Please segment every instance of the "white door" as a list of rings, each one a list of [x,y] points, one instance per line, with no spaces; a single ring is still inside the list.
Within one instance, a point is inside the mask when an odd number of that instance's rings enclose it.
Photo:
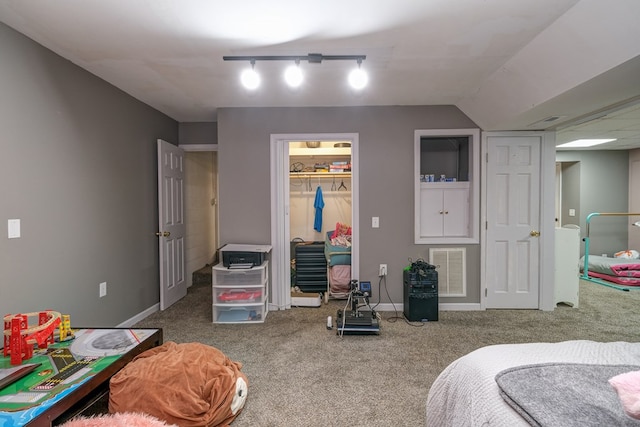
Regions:
[[[185,256],[184,189],[184,153],[182,149],[163,140],[158,140],[158,189],[159,211],[159,228],[157,234],[159,241],[160,292],[160,309],[164,310],[186,295]]]
[[[541,145],[543,139],[539,136],[488,136],[486,142],[487,157],[486,250],[486,297],[485,302],[487,308],[508,308],[535,309],[539,308],[540,276],[540,192],[541,186],[540,177]]]

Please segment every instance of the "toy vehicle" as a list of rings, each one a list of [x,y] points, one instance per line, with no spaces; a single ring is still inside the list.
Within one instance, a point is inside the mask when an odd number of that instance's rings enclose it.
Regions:
[[[218,296],[218,300],[221,302],[248,302],[255,301],[261,299],[262,295],[262,290],[256,290],[248,291],[244,289],[228,291],[221,292]]]

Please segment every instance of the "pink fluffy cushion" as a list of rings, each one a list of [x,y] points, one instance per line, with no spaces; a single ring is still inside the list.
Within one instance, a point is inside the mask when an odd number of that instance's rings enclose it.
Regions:
[[[152,416],[140,413],[118,413],[100,416],[90,417],[78,417],[63,424],[61,427],[179,427],[174,424],[168,424]]]
[[[610,379],[609,382],[616,392],[623,406],[624,412],[631,417],[636,419],[640,419],[640,371],[633,371],[618,375]]]

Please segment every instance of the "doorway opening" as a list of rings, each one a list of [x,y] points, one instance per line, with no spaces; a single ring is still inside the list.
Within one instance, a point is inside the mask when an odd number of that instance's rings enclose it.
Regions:
[[[297,238],[322,243],[322,256],[324,256],[324,242],[328,231],[335,230],[337,222],[347,222],[351,229],[351,277],[357,278],[359,273],[358,174],[358,134],[271,134],[271,174],[272,250],[271,258],[272,272],[271,308],[275,310],[291,308],[291,285],[297,278],[292,276],[292,240]],[[322,210],[322,225],[316,230],[315,211],[315,200],[320,191],[328,211]],[[350,171],[348,172],[338,166],[350,161]],[[335,161],[334,172],[330,168]],[[328,281],[330,271],[326,271]]]
[[[216,257],[218,245],[218,213],[217,198],[218,186],[217,145],[199,146],[195,149],[190,149],[189,145],[180,146],[185,152],[185,213],[184,213],[186,228],[185,267],[187,287],[194,285],[210,285],[212,278],[212,266],[217,263]]]
[[[556,190],[555,194],[556,200],[556,213],[555,217],[556,227],[575,226],[580,226],[581,211],[580,210],[581,203],[580,196],[580,162],[572,161],[570,162],[556,162]]]

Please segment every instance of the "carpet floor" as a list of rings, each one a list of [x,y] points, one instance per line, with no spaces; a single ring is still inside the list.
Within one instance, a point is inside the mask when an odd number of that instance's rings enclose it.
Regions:
[[[529,342],[554,342],[579,339],[599,341],[637,341],[640,337],[640,291],[624,292],[587,282],[581,282],[579,308],[560,305],[553,311],[523,310],[441,311],[437,322],[418,323],[405,321],[399,313],[383,312],[380,335],[339,337],[334,330],[326,330],[326,319],[344,305],[344,301],[334,300],[317,308],[296,308],[268,313],[264,323],[250,324],[212,324],[211,287],[204,285],[193,285],[187,296],[167,310],[153,314],[134,326],[163,328],[164,341],[204,343],[218,348],[233,360],[243,363],[243,371],[249,378],[249,395],[245,408],[234,422],[233,426],[425,426],[425,404],[430,385],[447,365],[459,357],[481,347],[494,344]]]

